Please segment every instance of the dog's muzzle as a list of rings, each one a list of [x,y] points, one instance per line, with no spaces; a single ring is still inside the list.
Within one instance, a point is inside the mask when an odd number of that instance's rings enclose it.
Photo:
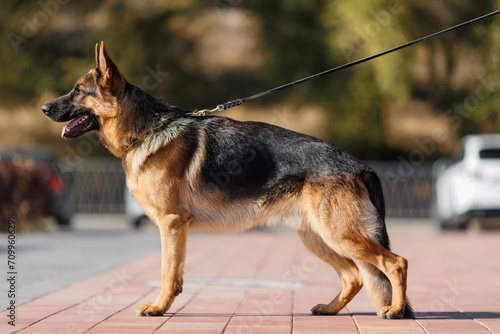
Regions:
[[[69,124],[63,127],[61,135],[62,138],[74,138],[80,136],[89,131],[99,129],[99,124],[97,120],[90,109],[84,108],[76,108],[73,106],[64,110],[58,107],[58,104],[53,101],[42,106],[42,110],[48,117],[57,122],[62,122],[71,121]]]

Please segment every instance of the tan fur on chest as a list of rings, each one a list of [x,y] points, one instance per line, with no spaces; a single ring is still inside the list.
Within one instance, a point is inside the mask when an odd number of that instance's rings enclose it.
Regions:
[[[126,175],[127,185],[135,199],[144,209],[150,218],[154,220],[159,216],[161,212],[178,212],[183,210],[180,206],[183,196],[183,190],[186,182],[185,178],[190,154],[190,150],[180,142],[176,141],[172,141],[163,146],[160,144],[150,144],[145,147],[141,147],[131,152],[124,158],[122,162]],[[146,155],[146,151],[154,152]],[[160,145],[157,149],[155,145]]]

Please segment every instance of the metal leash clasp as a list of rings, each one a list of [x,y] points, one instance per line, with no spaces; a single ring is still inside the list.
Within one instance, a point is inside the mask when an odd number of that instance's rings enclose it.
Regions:
[[[219,105],[215,108],[210,110],[208,109],[199,110],[199,111],[193,113],[193,116],[203,116],[216,112],[221,111],[225,110],[224,109],[223,105]]]

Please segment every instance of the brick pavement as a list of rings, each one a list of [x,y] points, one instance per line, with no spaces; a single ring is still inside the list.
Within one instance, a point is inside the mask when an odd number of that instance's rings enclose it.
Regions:
[[[132,333],[304,333],[500,333],[500,232],[441,233],[429,231],[410,231],[400,228],[390,232],[393,249],[408,259],[410,265],[408,294],[417,314],[417,320],[383,320],[376,317],[375,311],[364,290],[337,316],[312,316],[309,311],[312,306],[330,301],[340,289],[340,283],[334,271],[307,251],[295,233],[286,231],[272,232],[250,232],[232,235],[218,234],[200,234],[188,240],[184,290],[164,317],[136,317],[133,311],[145,301],[154,301],[159,290],[160,253],[156,251],[108,271],[78,282],[19,306],[16,311],[16,328],[7,325],[7,312],[1,314],[0,333]]]

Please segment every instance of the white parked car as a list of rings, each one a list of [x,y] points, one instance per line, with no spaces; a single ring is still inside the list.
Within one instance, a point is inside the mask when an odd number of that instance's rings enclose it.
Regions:
[[[457,153],[457,161],[438,173],[436,184],[437,214],[442,228],[451,228],[464,229],[473,218],[479,218],[500,217],[500,134],[467,135],[462,140]]]

